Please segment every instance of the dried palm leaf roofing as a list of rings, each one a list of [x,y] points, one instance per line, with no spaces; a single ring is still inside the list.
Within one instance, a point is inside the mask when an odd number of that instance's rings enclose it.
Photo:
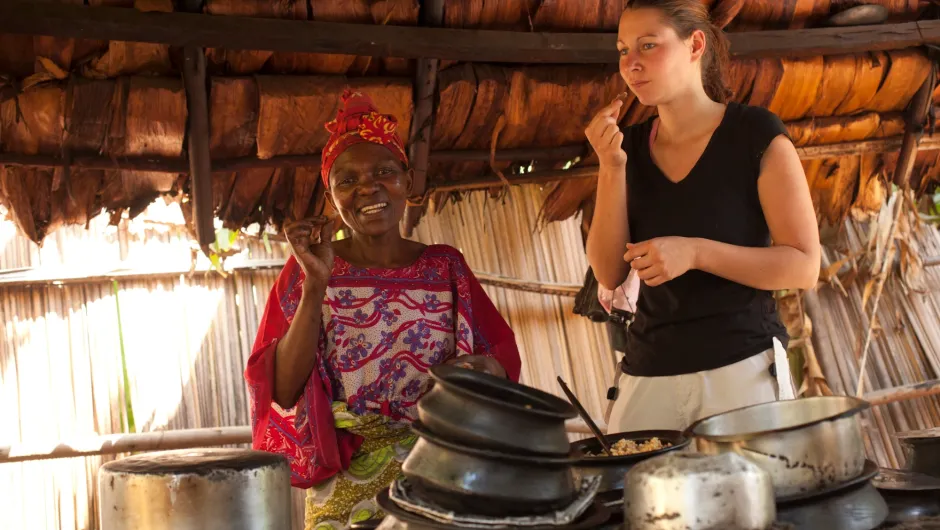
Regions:
[[[562,220],[592,205],[595,183],[583,130],[591,115],[625,89],[613,63],[593,43],[610,43],[625,0],[427,0],[307,0],[161,0],[64,0],[0,6],[0,101],[0,200],[22,232],[36,242],[62,224],[84,224],[104,209],[117,219],[127,210],[133,217],[159,196],[176,197],[192,217],[188,154],[190,113],[183,77],[183,44],[205,46],[211,179],[212,211],[230,228],[302,218],[322,206],[317,155],[328,137],[322,125],[335,111],[339,95],[347,85],[367,91],[382,110],[399,116],[404,138],[411,138],[415,165],[426,170],[426,190],[434,207],[441,207],[457,190],[499,187],[502,175],[513,182],[544,182],[552,187],[542,211],[545,221]],[[795,30],[819,27],[830,15],[858,2],[834,0],[719,0],[706,3],[726,20],[735,56],[728,79],[736,101],[767,107],[784,119],[801,154],[821,221],[836,222],[853,210],[878,211],[895,170],[908,104],[930,75],[931,63],[923,43],[938,42],[929,1],[875,0],[889,11],[888,26],[846,28],[818,42]],[[430,44],[396,37],[396,27],[428,26],[504,31],[476,41],[482,56],[506,57],[502,63],[473,61],[472,33],[453,32],[453,39]],[[529,49],[532,60],[525,64],[525,50],[501,48],[513,35],[566,31],[586,48],[558,46],[558,57],[587,58],[579,64],[553,64],[551,46]],[[940,180],[939,144],[926,135],[914,163],[910,184],[923,191]],[[375,40],[364,39],[349,50],[386,50],[408,58],[301,52],[296,49],[340,49],[357,36],[334,23],[374,24]],[[333,43],[289,38],[299,25],[284,26],[284,35],[271,34],[275,19],[320,22],[325,36],[335,26]],[[120,17],[88,22],[75,15],[124,13],[137,21],[162,21],[143,30]],[[623,123],[634,123],[650,117],[653,111],[631,99]],[[411,122],[429,111],[433,119],[431,135],[423,140]],[[259,18],[239,36],[236,16]],[[273,51],[247,49],[255,26],[257,40]],[[90,39],[127,35],[146,42]],[[203,14],[149,13],[138,18],[138,12],[175,10]],[[423,49],[442,60],[419,59]],[[432,98],[423,97],[421,87],[434,87]],[[782,41],[793,46],[793,54],[780,49]],[[235,44],[211,48],[212,42]]]

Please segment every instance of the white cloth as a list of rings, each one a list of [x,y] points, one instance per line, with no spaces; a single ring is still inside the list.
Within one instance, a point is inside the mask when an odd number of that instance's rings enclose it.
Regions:
[[[607,289],[598,283],[598,298],[599,302],[609,314],[614,309],[632,313],[636,313],[636,303],[639,295],[640,281],[635,271],[631,270],[626,280],[614,291]]]
[[[651,377],[637,377],[621,373],[618,384],[618,394],[610,415],[608,433],[647,430],[683,430],[699,419],[738,408],[774,401],[780,398],[780,381],[786,379],[790,394],[795,396],[787,362],[776,366],[777,379],[771,374],[769,368],[775,361],[775,351],[771,349],[757,355],[718,369],[675,376]]]

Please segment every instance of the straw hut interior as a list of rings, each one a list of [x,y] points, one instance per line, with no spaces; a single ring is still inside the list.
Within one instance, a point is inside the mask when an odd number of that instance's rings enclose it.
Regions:
[[[418,182],[401,230],[418,240],[462,243],[473,268],[505,275],[485,281],[501,309],[539,329],[532,307],[573,320],[571,299],[586,270],[583,247],[593,211],[597,163],[582,131],[593,115],[627,88],[616,69],[615,31],[627,0],[50,0],[29,2],[8,0],[0,4],[0,207],[28,254],[68,236],[130,224],[155,203],[179,206],[185,225],[171,229],[175,250],[227,257],[218,229],[268,234],[274,242],[283,223],[321,213],[326,207],[319,177],[319,153],[329,136],[322,124],[335,114],[341,92],[348,87],[368,92],[382,111],[397,115]],[[904,464],[893,432],[940,425],[940,318],[940,241],[928,211],[940,180],[940,137],[933,134],[935,106],[940,103],[935,51],[940,42],[940,3],[924,0],[702,0],[729,36],[733,59],[726,76],[735,101],[770,108],[785,122],[803,162],[826,247],[820,285],[813,293],[781,293],[781,310],[792,336],[804,394],[855,393],[863,356],[866,387],[885,403],[866,417],[870,456],[886,467]],[[585,322],[574,337],[570,321],[558,346],[582,392],[594,392],[589,409],[601,416],[614,362],[603,327]],[[91,304],[77,294],[57,310],[50,307],[54,280],[37,273],[38,261],[8,261],[0,275],[4,322],[21,320],[32,305],[48,312],[85,312],[84,326],[96,326]],[[22,424],[30,406],[23,375],[0,369],[0,394],[11,397],[3,417]],[[244,283],[239,300],[252,296],[261,304],[277,269],[271,264],[254,279],[202,279],[222,289]],[[240,373],[258,307],[228,315],[240,330],[236,357],[224,360],[234,379]],[[243,381],[224,377],[192,394],[244,404]],[[27,364],[18,327],[7,325],[0,367]],[[224,419],[162,424],[168,428],[247,426],[246,410],[232,411]],[[656,112],[629,96],[620,120],[625,124],[641,122]],[[264,236],[245,245],[278,265],[286,255]],[[524,379],[557,394],[549,368],[529,368]],[[97,435],[126,431],[128,421],[117,408],[113,421],[94,423]],[[578,348],[599,352],[589,373],[574,373]],[[93,487],[69,489],[73,506],[93,506]],[[871,19],[847,17],[862,3],[883,8]],[[90,459],[69,472],[92,476],[99,460]],[[7,474],[12,500],[17,476],[46,468],[34,467]],[[106,299],[115,275],[93,279]],[[486,241],[535,234],[523,244]],[[529,289],[528,306],[506,293]],[[0,442],[14,445],[27,438],[22,431]],[[91,287],[78,275],[62,283]],[[96,528],[89,516],[74,528]],[[525,362],[537,364],[537,354],[529,350]],[[555,260],[546,273],[538,259]],[[56,364],[51,346],[43,363]],[[112,390],[111,398],[124,400],[124,391]]]

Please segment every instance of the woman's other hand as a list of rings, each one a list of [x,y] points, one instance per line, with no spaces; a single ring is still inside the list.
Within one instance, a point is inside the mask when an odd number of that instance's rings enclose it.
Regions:
[[[312,219],[307,219],[291,223],[285,226],[284,231],[292,253],[305,274],[304,287],[304,293],[312,290],[321,292],[325,290],[332,272],[333,263],[335,254],[331,242],[333,234],[333,220],[322,216]]]
[[[505,369],[496,360],[491,357],[480,355],[464,355],[450,359],[444,363],[462,368],[469,369],[503,378],[508,377]]]
[[[586,137],[597,154],[600,166],[612,167],[625,166],[627,159],[627,155],[622,146],[624,136],[617,121],[621,109],[624,103],[621,95],[611,103],[602,109],[592,120],[585,131]]]
[[[649,286],[654,287],[678,277],[695,268],[696,254],[696,244],[694,239],[674,236],[656,238],[635,244],[628,243],[624,259],[637,273],[638,278]]]

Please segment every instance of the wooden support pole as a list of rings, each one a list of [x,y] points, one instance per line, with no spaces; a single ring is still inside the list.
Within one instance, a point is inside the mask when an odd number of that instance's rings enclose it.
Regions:
[[[410,160],[414,173],[414,178],[411,201],[406,207],[402,229],[404,237],[411,237],[414,228],[417,224],[425,207],[423,200],[426,189],[431,139],[435,112],[435,98],[440,61],[436,58],[420,58],[417,62],[416,76],[414,89],[415,109],[412,126],[413,138],[410,147]],[[444,0],[425,0],[422,4],[421,18],[424,26],[437,27],[443,23]]]
[[[874,391],[865,394],[863,398],[874,406],[880,405],[940,394],[940,378],[927,381]]]
[[[210,136],[209,124],[208,91],[205,50],[195,46],[186,46],[183,50],[183,63],[182,67],[188,112],[187,146],[193,219],[193,226],[197,241],[207,253],[208,245],[215,242],[215,237],[211,158],[209,146]],[[202,0],[182,0],[178,6],[181,11],[192,13],[201,13],[203,6]]]
[[[612,33],[558,33],[482,30],[325,22],[233,16],[215,16],[187,13],[151,13],[130,9],[61,4],[50,10],[45,3],[20,0],[4,0],[0,5],[0,33],[43,35],[60,37],[157,43],[183,47],[189,46],[241,50],[261,50],[410,58],[432,58],[462,61],[508,63],[613,64],[617,62],[616,35]],[[866,26],[741,32],[729,34],[731,54],[741,56],[812,56],[893,50],[940,43],[940,21],[929,20],[915,22]]]
[[[936,67],[932,67],[930,73],[909,104],[906,124],[894,180],[899,187],[898,193],[902,195],[896,199],[896,210],[887,239],[887,246],[881,270],[877,278],[866,335],[860,352],[859,375],[856,392],[856,397],[862,397],[872,335],[877,317],[877,311],[884,285],[894,260],[894,239],[905,204],[906,195],[909,189],[910,178],[918,150],[918,144],[923,134],[923,125],[926,121],[933,92],[936,86],[937,74]]]
[[[194,229],[198,243],[205,248],[215,242],[214,213],[212,183],[212,171],[209,144],[209,118],[205,51],[201,48],[189,46],[184,48],[183,73],[188,111],[188,151],[190,182]]]

